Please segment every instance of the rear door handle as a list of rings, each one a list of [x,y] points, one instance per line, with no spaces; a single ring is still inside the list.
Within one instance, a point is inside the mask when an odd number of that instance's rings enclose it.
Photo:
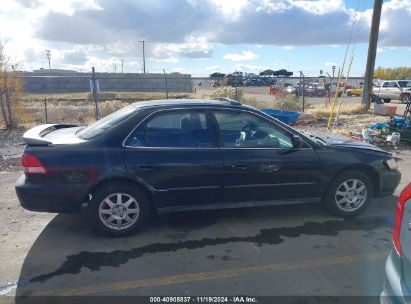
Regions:
[[[243,164],[233,164],[229,167],[231,167],[231,169],[243,171],[246,171],[247,170],[247,166]]]

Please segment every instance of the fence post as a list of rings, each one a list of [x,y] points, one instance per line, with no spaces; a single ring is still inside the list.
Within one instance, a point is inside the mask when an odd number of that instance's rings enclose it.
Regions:
[[[165,82],[166,95],[166,99],[168,99],[168,89],[167,76],[164,69],[163,70]]]
[[[300,72],[300,78],[302,75],[302,99],[303,113],[305,110],[305,91],[304,93],[305,89],[305,76],[302,72],[301,70]]]
[[[97,121],[99,118],[99,111],[98,104],[97,91],[96,82],[95,73],[95,69],[96,68],[92,67],[92,89],[93,99],[95,106],[95,117]]]
[[[48,123],[48,119],[47,106],[47,97],[45,97],[44,100],[44,109],[45,117],[45,121],[46,125]]]

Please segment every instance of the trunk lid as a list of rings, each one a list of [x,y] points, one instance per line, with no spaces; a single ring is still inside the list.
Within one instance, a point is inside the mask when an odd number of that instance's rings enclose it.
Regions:
[[[37,126],[25,132],[23,136],[23,139],[27,145],[32,146],[48,146],[62,144],[75,144],[80,143],[85,141],[77,137],[76,132],[82,128],[75,125],[63,124],[42,124],[44,125]]]

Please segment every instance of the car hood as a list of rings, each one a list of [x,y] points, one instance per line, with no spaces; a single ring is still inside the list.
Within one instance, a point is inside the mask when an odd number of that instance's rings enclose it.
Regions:
[[[374,145],[361,141],[354,140],[350,138],[344,136],[333,134],[317,131],[304,131],[302,133],[312,140],[316,142],[320,141],[322,143],[326,146],[339,148],[349,148],[356,149],[369,150],[389,155],[391,154]]]

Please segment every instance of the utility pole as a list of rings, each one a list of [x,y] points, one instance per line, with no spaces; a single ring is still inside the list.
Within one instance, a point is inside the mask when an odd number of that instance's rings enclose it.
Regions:
[[[124,68],[124,61],[125,60],[121,59],[121,73],[124,73],[123,66]]]
[[[371,103],[370,95],[372,92],[373,78],[375,62],[377,46],[378,41],[379,27],[380,23],[383,0],[374,0],[374,7],[373,11],[369,42],[368,53],[366,68],[364,86],[362,100],[362,104],[369,110]]]
[[[46,57],[48,60],[49,69],[51,69],[51,51],[50,49],[46,49],[45,51]]]
[[[144,75],[146,73],[145,62],[145,40],[142,40],[138,42],[142,42],[143,58],[143,71]]]

